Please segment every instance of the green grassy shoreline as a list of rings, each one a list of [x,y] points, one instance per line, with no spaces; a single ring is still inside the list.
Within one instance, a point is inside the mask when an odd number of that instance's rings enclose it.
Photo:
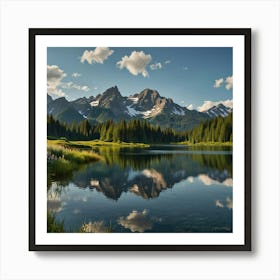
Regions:
[[[52,140],[48,139],[48,145],[52,144],[70,148],[84,149],[88,148],[101,147],[105,147],[120,148],[124,147],[139,148],[146,148],[150,147],[150,144],[140,143],[115,142],[107,142],[99,140],[79,141],[69,141],[64,139],[60,139]],[[187,141],[183,141],[181,142],[173,142],[169,144],[173,144],[181,145],[194,146],[223,146],[232,147],[234,143],[230,142],[200,142],[194,143]]]
[[[85,164],[96,161],[105,160],[104,157],[93,151],[92,149],[100,147],[100,148],[105,147],[116,149],[124,147],[133,148],[146,148],[150,146],[142,143],[129,143],[121,142],[117,143],[100,141],[101,140],[83,141],[69,141],[65,139],[51,140],[47,139],[47,154],[48,174],[50,178],[61,178],[70,174],[74,171],[79,169]]]
[[[55,144],[53,145],[58,145],[71,148],[76,148],[81,149],[85,148],[104,147],[114,147],[118,148],[125,147],[138,148],[136,147],[143,148],[147,148],[151,146],[149,144],[139,143],[116,142],[107,142],[99,140],[79,141],[70,141],[63,139],[54,140],[50,140],[48,139],[47,141],[48,145]]]
[[[217,146],[221,147],[219,146],[232,147],[233,145],[233,143],[231,142],[204,142],[192,143],[188,141],[184,141],[182,142],[172,143],[174,144],[190,146]]]
[[[107,142],[99,140],[83,141],[69,141],[66,139],[49,140],[48,138],[47,143],[47,149],[48,175],[53,178],[65,176],[80,168],[85,164],[96,161],[105,160],[105,158],[100,155],[93,150],[95,148],[107,148],[111,149],[130,148],[149,148],[150,144],[138,143],[114,142]],[[205,142],[193,143],[186,141],[182,142],[172,143],[172,144],[189,146],[192,147],[218,147],[227,147],[232,148],[232,142]]]
[[[64,140],[57,140],[59,141],[53,140],[48,140],[47,145],[47,158],[48,174],[50,177],[56,178],[64,176],[80,168],[84,164],[97,161],[104,160],[104,158],[96,153],[92,151],[79,149],[78,147],[70,146],[65,145]]]

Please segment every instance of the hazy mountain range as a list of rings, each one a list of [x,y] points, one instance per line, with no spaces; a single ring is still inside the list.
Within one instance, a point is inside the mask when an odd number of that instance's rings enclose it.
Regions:
[[[220,116],[224,117],[228,116],[232,109],[221,104],[216,105],[204,112],[199,112],[195,110],[190,110],[177,104],[170,98],[163,97],[155,90],[145,89],[139,93],[136,93],[127,97],[121,95],[116,85],[108,89],[104,92],[95,96],[79,98],[73,101],[69,101],[64,97],[59,98],[54,100],[50,95],[47,95],[47,113],[60,121],[68,123],[79,122],[86,119],[91,123],[100,123],[110,119],[117,121],[124,119],[129,120],[134,118],[145,119],[151,123],[163,127],[170,127],[179,130],[186,130],[198,125],[201,121]]]

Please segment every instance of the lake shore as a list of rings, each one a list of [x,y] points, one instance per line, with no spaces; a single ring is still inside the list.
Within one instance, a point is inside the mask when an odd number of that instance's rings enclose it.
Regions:
[[[147,148],[151,146],[149,144],[141,143],[137,143],[117,142],[107,142],[99,140],[79,141],[72,141],[63,139],[53,140],[49,140],[48,138],[47,143],[48,145],[52,144],[72,148],[76,148],[81,149],[85,148],[104,147],[108,147],[119,148],[123,147],[140,148]]]
[[[104,158],[98,154],[92,151],[78,149],[77,147],[65,145],[64,140],[61,140],[61,142],[54,140],[47,140],[47,157],[48,171],[48,175],[53,174],[51,175],[55,177],[60,176],[64,176],[79,168],[81,165],[97,161],[104,160]]]
[[[184,141],[182,142],[172,143],[177,145],[194,146],[209,146],[214,147],[212,146],[223,147],[232,147],[233,145],[233,143],[231,142],[202,142],[192,143],[188,141]]]

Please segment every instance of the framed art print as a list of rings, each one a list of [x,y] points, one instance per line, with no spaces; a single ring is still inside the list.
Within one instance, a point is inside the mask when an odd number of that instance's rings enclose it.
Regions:
[[[29,29],[29,36],[30,132],[29,250],[156,250],[251,251],[251,44],[251,29]]]

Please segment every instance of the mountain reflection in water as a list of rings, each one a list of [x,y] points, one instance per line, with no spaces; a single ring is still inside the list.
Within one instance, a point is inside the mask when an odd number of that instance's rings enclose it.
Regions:
[[[225,150],[215,151],[191,150],[173,147],[153,147],[149,149],[101,149],[97,151],[105,157],[105,162],[98,162],[84,166],[67,178],[60,181],[53,182],[47,193],[59,192],[59,199],[48,199],[49,210],[57,209],[58,218],[63,217],[65,224],[72,228],[77,227],[85,221],[92,222],[101,220],[112,224],[113,232],[232,232],[232,152]],[[77,196],[85,197],[78,202]]]

